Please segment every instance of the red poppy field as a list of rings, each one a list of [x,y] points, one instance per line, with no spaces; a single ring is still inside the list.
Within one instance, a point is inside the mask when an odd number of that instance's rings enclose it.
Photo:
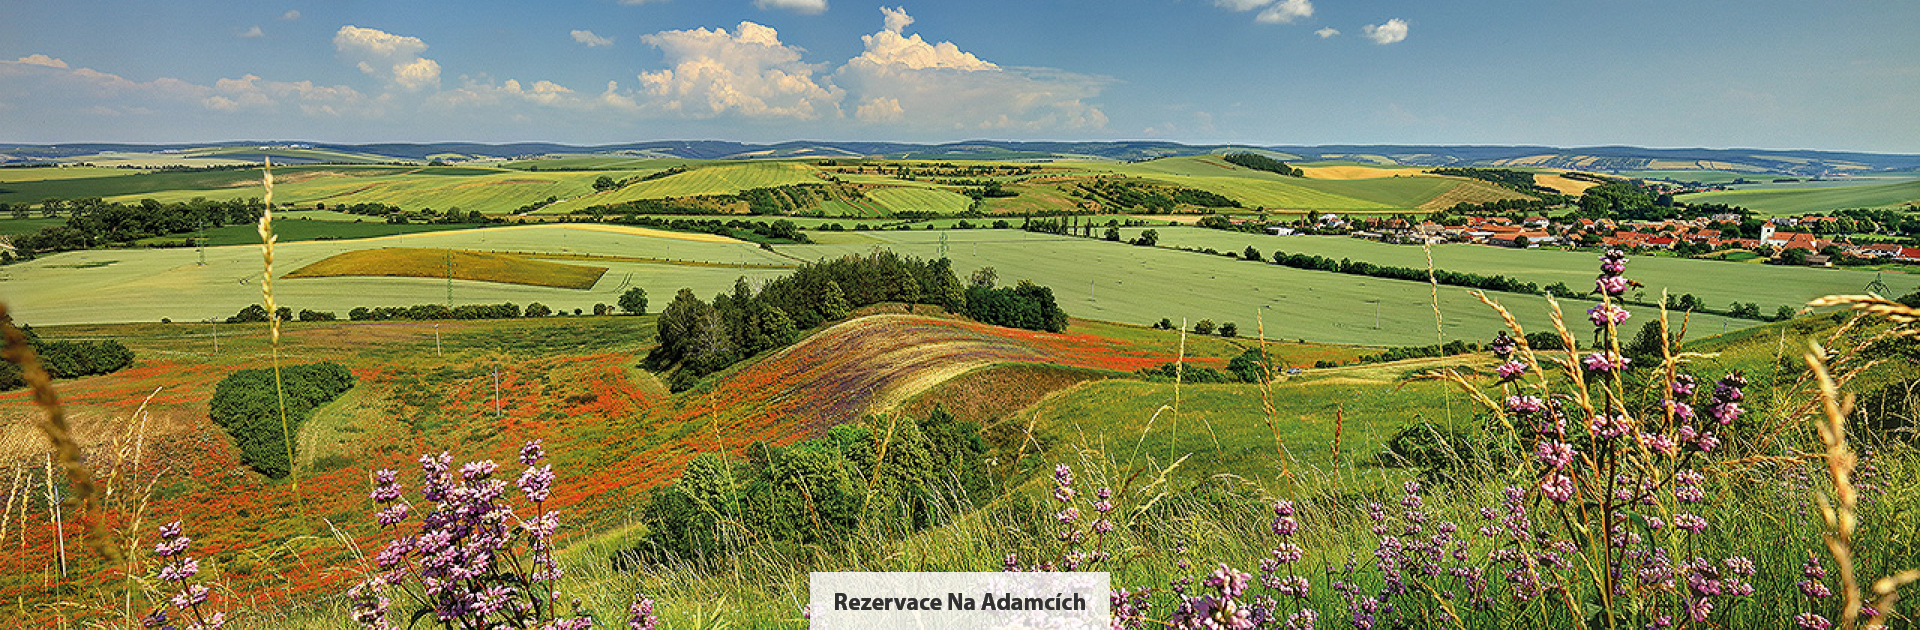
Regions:
[[[302,425],[293,480],[268,480],[245,466],[223,431],[208,418],[206,403],[219,379],[238,369],[271,366],[274,354],[262,325],[221,326],[216,354],[212,329],[195,324],[67,327],[41,330],[49,338],[117,338],[137,352],[135,365],[115,374],[55,383],[86,457],[106,493],[102,524],[129,553],[130,562],[108,567],[84,542],[85,526],[75,513],[63,513],[57,530],[46,499],[45,442],[33,426],[40,413],[24,390],[0,395],[0,478],[10,482],[0,534],[0,596],[15,604],[13,614],[44,624],[124,615],[125,600],[106,598],[132,574],[146,578],[155,526],[176,520],[191,521],[195,547],[211,562],[220,587],[258,611],[340,592],[359,575],[350,543],[364,550],[385,540],[370,517],[369,473],[378,468],[409,468],[421,453],[451,450],[457,457],[508,460],[525,440],[543,439],[561,477],[549,505],[566,511],[571,534],[585,536],[629,513],[648,489],[671,480],[693,455],[721,450],[737,454],[756,441],[785,444],[816,436],[829,427],[900,405],[915,414],[935,403],[976,410],[988,399],[1019,406],[1086,378],[1109,377],[1175,360],[1183,352],[1178,334],[1079,321],[1069,334],[1036,333],[926,316],[881,314],[845,322],[674,395],[634,365],[654,343],[652,316],[441,323],[407,323],[288,324],[278,353],[283,365],[333,359],[351,369],[356,387]],[[1219,367],[1242,345],[1195,338],[1185,350],[1191,363]],[[1022,370],[1073,371],[1074,378],[1007,377]]]

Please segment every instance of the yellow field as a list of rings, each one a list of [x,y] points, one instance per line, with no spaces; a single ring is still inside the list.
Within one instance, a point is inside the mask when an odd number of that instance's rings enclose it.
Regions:
[[[557,230],[575,230],[708,243],[739,244],[752,245],[745,241],[717,235],[701,233],[678,232],[631,226],[598,224],[579,224],[569,223],[554,226],[538,225],[521,225],[460,230],[461,236],[483,236],[496,233],[519,231],[550,232]],[[355,244],[386,241],[420,240],[423,235],[397,235],[354,240]]]
[[[1562,194],[1577,196],[1583,194],[1587,189],[1599,185],[1594,182],[1568,178],[1561,175],[1557,172],[1543,172],[1535,174],[1535,181],[1538,185],[1553,189]]]
[[[1479,180],[1464,180],[1452,188],[1417,206],[1420,210],[1427,211],[1444,210],[1460,203],[1485,203],[1507,199],[1527,199],[1528,197],[1508,189]]]
[[[590,289],[608,269],[534,260],[513,255],[429,248],[383,248],[344,252],[305,266],[282,277],[289,279],[356,276],[373,277],[452,278],[463,280],[577,289]]]
[[[1340,165],[1336,166],[1298,166],[1306,178],[1330,180],[1352,180],[1386,178],[1398,176],[1412,176],[1421,174],[1423,170],[1419,168],[1376,167],[1352,165]]]

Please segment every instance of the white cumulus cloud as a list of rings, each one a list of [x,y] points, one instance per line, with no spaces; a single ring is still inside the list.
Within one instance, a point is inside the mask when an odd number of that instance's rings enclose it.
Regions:
[[[865,52],[846,63],[833,76],[855,98],[855,118],[866,123],[889,124],[953,131],[986,131],[1006,129],[1048,131],[1105,127],[1106,115],[1084,100],[1096,96],[1106,83],[1105,79],[1045,68],[1008,68],[986,61],[948,42],[928,43],[920,35],[901,32],[914,21],[904,10],[883,8],[884,29],[862,38]]]
[[[596,34],[589,30],[573,30],[569,33],[575,41],[591,47],[611,46],[614,42],[614,38],[601,36]]]
[[[1289,24],[1299,19],[1312,16],[1315,10],[1309,0],[1281,0],[1257,14],[1256,21],[1262,23],[1270,23]]]
[[[1258,8],[1272,2],[1274,0],[1215,0],[1215,5],[1233,11],[1243,12]]]
[[[1340,31],[1331,27],[1326,27],[1315,31],[1315,35],[1316,35],[1324,39],[1333,37],[1339,35]]]
[[[827,0],[755,0],[754,5],[763,10],[786,10],[798,13],[812,15],[823,13],[828,9]]]
[[[845,94],[823,77],[814,77],[819,68],[802,60],[802,49],[780,43],[776,29],[743,20],[732,33],[720,28],[666,31],[643,36],[641,40],[662,50],[670,67],[656,72],[644,72],[639,75],[643,92],[652,105],[683,116],[705,118],[734,114],[757,118],[814,119],[839,116],[839,103]]]
[[[289,21],[295,21],[300,19],[302,15],[300,11],[296,10],[289,10],[281,16],[280,20]]]
[[[69,68],[68,64],[62,60],[43,54],[36,53],[19,59],[12,63],[47,67],[54,68]]]
[[[1409,24],[1400,18],[1394,18],[1381,25],[1366,25],[1363,29],[1364,35],[1378,44],[1390,44],[1402,41],[1408,36]]]
[[[245,38],[264,38],[265,36],[264,32],[258,25],[254,25],[248,30],[238,34],[238,37]]]
[[[428,47],[420,38],[396,35],[378,30],[348,25],[340,28],[333,39],[336,48],[341,55],[357,63],[357,67],[365,73],[407,90],[415,91],[438,86],[440,69],[436,61],[419,56]]]

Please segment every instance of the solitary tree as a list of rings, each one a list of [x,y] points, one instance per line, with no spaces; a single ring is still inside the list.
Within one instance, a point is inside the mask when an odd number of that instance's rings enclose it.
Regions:
[[[640,287],[632,287],[621,294],[617,301],[619,308],[629,314],[634,315],[645,315],[648,302],[646,292]]]
[[[1203,335],[1210,335],[1214,333],[1215,329],[1215,324],[1209,319],[1203,319],[1195,323],[1192,332]]]
[[[1223,323],[1219,328],[1219,332],[1220,336],[1230,338],[1237,337],[1237,325],[1232,322]]]

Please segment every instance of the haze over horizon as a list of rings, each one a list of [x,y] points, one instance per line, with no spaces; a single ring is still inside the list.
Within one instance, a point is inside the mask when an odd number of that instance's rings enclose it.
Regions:
[[[1011,2],[856,4],[841,0],[588,0],[551,4],[480,0],[451,11],[421,4],[146,2],[102,0],[70,3],[17,3],[0,26],[0,143],[182,143],[272,139],[340,143],[415,142],[548,142],[589,145],[671,139],[775,143],[787,141],[1160,140],[1197,144],[1314,145],[1336,144],[1609,146],[1780,149],[1920,153],[1912,103],[1920,102],[1920,45],[1906,31],[1920,20],[1920,3],[1879,1],[1835,5],[1773,1],[1734,4],[1650,2],[1538,4],[1499,0],[1438,5],[1408,1],[1282,0]]]

